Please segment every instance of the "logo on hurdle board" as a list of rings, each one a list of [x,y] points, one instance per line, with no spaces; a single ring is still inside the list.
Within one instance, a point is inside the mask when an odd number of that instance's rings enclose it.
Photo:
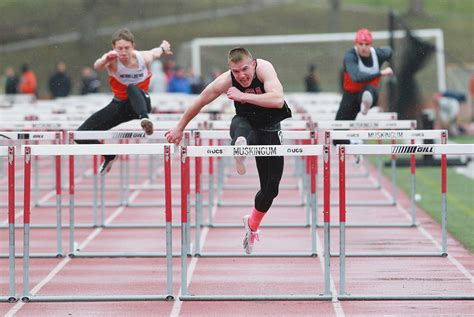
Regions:
[[[402,138],[403,136],[403,132],[401,131],[376,131],[372,132],[368,132],[368,136],[369,138],[382,139],[391,139]]]
[[[287,151],[287,153],[303,153],[303,149],[301,148],[288,148]]]
[[[208,149],[206,152],[209,154],[223,154],[223,150],[221,149]]]
[[[3,134],[0,134],[0,138],[8,139],[12,139],[11,138]]]
[[[378,122],[366,121],[354,121],[356,122],[351,122],[349,125],[350,128],[359,128],[374,129],[379,127],[379,126]]]
[[[115,132],[112,134],[112,138],[114,139],[118,139],[135,138],[143,138],[145,137],[145,133],[143,132]]]
[[[350,132],[352,133],[348,133],[346,136],[349,138],[356,138],[360,137],[360,134],[356,132]]]
[[[434,147],[432,146],[401,146],[395,145],[397,146],[392,146],[392,151],[390,151],[394,154],[404,154],[423,153],[434,153]]]
[[[236,156],[259,156],[276,155],[277,151],[276,147],[272,146],[260,146],[256,147],[238,147],[233,149],[233,155]]]
[[[419,137],[423,137],[426,135],[422,132],[413,132],[412,135],[413,138]]]

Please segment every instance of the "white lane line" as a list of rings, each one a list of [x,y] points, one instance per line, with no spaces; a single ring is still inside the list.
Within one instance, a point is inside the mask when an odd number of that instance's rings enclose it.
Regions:
[[[474,279],[472,274],[453,256],[448,253],[447,259],[468,279],[473,283],[474,283]],[[427,230],[423,228],[421,224],[418,224],[416,227],[420,232],[423,235],[429,240],[430,240],[441,252],[442,248],[440,244]],[[402,211],[409,221],[410,219],[411,221],[411,214],[399,203],[396,204],[396,205],[398,209]],[[389,195],[383,187],[382,190],[384,194]]]
[[[53,189],[45,194],[42,198],[39,199],[36,203],[32,204],[32,207],[35,208],[35,205],[40,205],[47,202],[49,200],[53,197],[56,196],[56,189]],[[20,219],[23,215],[24,213],[22,208],[22,211],[18,212],[15,213],[15,220],[16,220]],[[84,178],[84,177],[80,176],[82,177],[78,177],[76,180],[77,183],[81,182]],[[2,221],[1,224],[6,224],[8,223],[8,219]]]
[[[337,299],[337,296],[338,292],[335,285],[334,280],[332,276],[332,273],[330,271],[330,287],[333,298],[332,299],[332,303],[335,313],[337,317],[345,317],[345,314],[341,304]],[[319,236],[316,231],[316,241],[318,258],[321,266],[322,272],[324,272],[324,253],[321,240],[320,241]]]
[[[31,290],[31,295],[36,295],[41,289],[44,286],[49,282],[71,261],[72,257],[66,257],[59,263],[56,266],[50,273]],[[78,248],[81,249],[85,248],[93,239],[97,237],[104,227],[94,229],[92,233],[88,235],[84,241],[80,244]],[[5,317],[9,316],[14,316],[26,303],[22,302],[18,302],[6,313]],[[120,213],[124,211],[126,207],[124,206],[119,206],[106,220],[107,224],[117,217]],[[133,201],[141,192],[140,190],[133,192],[130,196],[130,201]]]
[[[178,294],[171,311],[170,317],[178,317],[180,313],[183,301],[179,300],[179,298],[182,294],[182,287],[180,287]],[[187,277],[187,287],[189,287],[192,278],[198,262],[199,257],[193,257],[189,264],[188,268]],[[200,245],[202,250],[205,244],[206,239],[209,231],[209,227],[205,226],[201,233]],[[217,204],[214,204],[212,212],[213,219],[217,210]]]

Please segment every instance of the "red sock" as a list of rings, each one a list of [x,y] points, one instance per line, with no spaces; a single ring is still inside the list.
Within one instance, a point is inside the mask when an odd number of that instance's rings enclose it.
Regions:
[[[249,218],[249,227],[250,227],[252,231],[257,231],[262,220],[265,214],[265,212],[263,212],[259,211],[255,208],[254,207]]]

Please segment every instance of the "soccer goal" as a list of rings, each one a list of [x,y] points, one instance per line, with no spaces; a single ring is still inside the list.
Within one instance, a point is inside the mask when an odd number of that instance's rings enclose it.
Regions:
[[[322,89],[326,91],[339,91],[340,75],[344,54],[354,43],[354,32],[348,33],[331,33],[287,35],[253,36],[229,37],[199,38],[192,40],[182,54],[182,63],[192,66],[195,73],[200,75],[206,80],[213,69],[218,68],[223,71],[227,69],[227,62],[226,58],[228,50],[236,46],[245,46],[251,51],[254,57],[270,60],[275,67],[286,92],[304,91],[304,84],[303,79],[310,64],[315,64],[319,70]],[[429,61],[418,76],[423,86],[421,88],[427,91],[442,91],[446,89],[444,46],[443,33],[441,29],[420,29],[411,31],[414,35],[436,46],[436,56]],[[405,46],[406,31],[398,30],[393,32],[394,38],[394,59],[395,68]],[[389,31],[373,31],[374,46],[388,46],[390,35]]]

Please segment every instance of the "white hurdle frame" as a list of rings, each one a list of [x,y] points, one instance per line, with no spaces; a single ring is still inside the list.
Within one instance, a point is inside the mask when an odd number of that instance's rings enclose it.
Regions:
[[[61,212],[60,203],[61,205],[61,175],[57,173],[60,171],[61,161],[60,157],[57,156],[53,158],[56,175],[52,173],[55,184],[56,196],[56,224],[40,224],[33,226],[36,228],[56,228],[56,252],[44,253],[34,253],[30,254],[30,257],[35,258],[63,257],[62,244],[62,235]],[[22,140],[27,141],[53,141],[54,144],[61,144],[61,132],[29,131],[19,131],[17,132],[0,132],[5,137],[12,141],[18,141]],[[40,204],[38,197],[39,197],[39,179],[36,172],[34,179],[34,207],[43,207],[43,204]],[[32,163],[34,169],[38,172],[38,161],[34,160]],[[31,199],[28,204],[28,208],[31,204]],[[25,255],[20,254],[17,256],[21,257]],[[25,208],[24,203],[20,206]],[[24,144],[21,146],[26,146],[29,144]],[[21,225],[17,225],[17,227],[22,227]],[[4,257],[4,255],[0,255],[0,257]],[[31,181],[28,185],[31,186]]]
[[[440,140],[442,145],[447,143],[448,134],[447,130],[334,130],[332,131],[326,131],[325,136],[326,144],[330,144],[333,140],[348,140],[353,139],[381,141],[386,140],[390,140],[394,144],[398,141],[402,140],[409,141],[413,144],[415,144],[415,139],[428,140]],[[391,169],[392,173],[391,182],[391,190],[392,200],[387,202],[381,201],[372,201],[368,202],[364,201],[354,201],[346,205],[357,206],[363,206],[368,205],[372,206],[391,205],[397,205],[396,165],[396,155],[391,155]],[[393,225],[398,227],[403,226],[416,226],[416,204],[415,200],[416,186],[415,169],[416,171],[416,163],[414,154],[410,154],[410,161],[412,181],[412,193],[411,197],[412,205],[412,223],[407,225],[401,224]]]
[[[309,166],[305,160],[305,165],[306,171],[301,171],[303,176],[301,190],[302,194],[301,201],[290,204],[293,206],[303,206],[306,202],[306,224],[266,224],[262,227],[309,227],[311,223],[310,218],[310,192],[304,193],[309,186]],[[198,146],[202,146],[202,140],[207,140],[211,141],[218,140],[230,140],[229,132],[225,130],[201,130],[194,131],[195,143]],[[309,144],[315,144],[317,140],[317,134],[313,131],[307,130],[301,131],[281,130],[283,140],[288,140],[305,141]],[[212,210],[214,206],[214,183],[213,174],[210,172],[209,184],[208,227],[240,227],[240,224],[217,224],[213,223],[212,214]],[[195,157],[196,175],[196,188],[201,187],[202,161],[202,157]],[[200,192],[196,192],[196,218],[199,214],[200,223],[202,224],[202,196]],[[227,203],[222,202],[219,196],[216,203],[219,206],[241,206],[237,202]],[[223,184],[218,184],[217,192],[221,191]],[[288,206],[280,203],[272,206]],[[209,155],[209,160],[213,157]],[[242,206],[248,206],[243,203]]]
[[[25,185],[24,236],[23,279],[23,291],[22,302],[34,301],[125,301],[142,300],[146,301],[155,300],[173,300],[172,281],[172,233],[171,174],[171,154],[174,149],[174,144],[125,144],[119,145],[115,144],[105,145],[39,145],[23,146],[22,150],[25,160]],[[165,212],[166,228],[166,252],[167,280],[167,293],[163,295],[115,295],[93,296],[69,296],[65,295],[51,296],[32,296],[29,290],[29,277],[30,207],[30,196],[31,160],[33,156],[49,155],[64,156],[69,156],[69,167],[70,181],[69,196],[70,208],[69,241],[70,257],[79,257],[75,249],[74,226],[74,198],[75,192],[74,185],[74,157],[78,155],[103,155],[105,154],[124,155],[128,154],[147,155],[164,155],[164,169],[166,189],[165,196],[166,208]],[[163,256],[163,254],[143,253],[145,254],[134,253],[130,254],[126,253],[98,253],[80,254],[81,257],[140,257]]]
[[[47,131],[0,131],[0,141],[5,141],[18,143],[18,145],[23,145],[19,143],[24,141],[24,144],[30,144],[29,142],[51,141],[55,144],[59,144],[62,143],[62,136],[61,132]],[[39,188],[39,173],[35,173],[34,184],[34,198],[35,206],[44,206],[39,201],[39,197],[40,193]],[[39,168],[37,159],[33,163],[35,169]],[[57,160],[54,164],[61,164]],[[6,206],[6,204],[1,204],[0,206]],[[19,206],[23,206],[20,203]],[[53,182],[54,184],[54,177]]]
[[[123,224],[119,225],[105,224],[105,206],[111,206],[105,203],[105,175],[98,176],[98,156],[93,156],[93,175],[94,195],[92,204],[93,210],[93,225],[86,224],[83,226],[104,227],[120,227],[124,228],[143,227],[156,227],[159,225],[150,223],[138,224]],[[157,130],[151,135],[146,135],[143,131],[123,130],[108,130],[106,131],[68,131],[68,136],[69,144],[74,144],[74,140],[88,140],[92,139],[111,140],[166,140],[165,134],[165,130]],[[129,169],[127,164],[124,172],[122,167],[120,170],[120,202],[113,206],[146,207],[164,207],[164,204],[159,202],[153,202],[133,203],[129,201],[128,196],[130,188],[129,183]],[[184,143],[189,142],[191,131],[185,131],[183,139]],[[150,189],[164,189],[164,187],[155,186]],[[98,209],[100,204],[100,222],[98,218],[99,214]],[[100,178],[100,187],[99,185]]]
[[[404,120],[368,121],[338,120],[334,120],[330,121],[316,121],[312,122],[320,135],[325,135],[324,130],[394,130],[401,129],[406,130],[411,129],[415,129],[417,124],[416,120]],[[377,184],[369,186],[363,184],[353,188],[362,190],[376,188],[381,188],[381,183],[382,162],[378,161],[378,175]],[[368,176],[368,169],[364,173],[354,173],[350,175],[352,177]],[[332,177],[337,177],[337,173],[334,171]],[[338,201],[333,203],[337,205]],[[349,175],[345,176],[349,177]]]
[[[310,166],[311,192],[311,197],[310,202],[312,211],[311,216],[311,228],[310,232],[312,244],[310,252],[276,253],[255,253],[248,255],[241,253],[227,253],[219,252],[213,253],[209,252],[196,254],[198,256],[205,257],[240,257],[244,256],[263,257],[296,257],[317,256],[316,233],[316,164],[316,156],[324,156],[324,163],[325,179],[328,178],[328,183],[325,182],[325,190],[329,184],[329,159],[329,150],[327,146],[323,145],[262,145],[260,146],[194,146],[182,147],[181,154],[182,185],[181,189],[182,226],[188,223],[189,207],[188,200],[184,198],[190,196],[190,176],[189,157],[208,157],[212,156],[217,157],[242,156],[242,151],[250,151],[267,150],[273,152],[265,156],[308,156]],[[184,241],[189,241],[189,227],[185,226],[183,237]],[[251,154],[247,156],[260,156],[265,154],[259,153]],[[329,225],[325,220],[325,229]],[[200,227],[201,223],[196,223],[196,227]]]
[[[415,153],[420,154],[441,154],[441,190],[442,202],[441,206],[442,220],[442,231],[441,252],[433,254],[425,254],[425,256],[447,256],[447,155],[452,154],[474,155],[474,144],[438,144],[416,145],[411,144],[409,145],[340,145],[338,149],[339,155],[340,176],[339,180],[341,189],[339,194],[340,232],[339,283],[339,290],[338,299],[341,300],[474,300],[474,294],[438,295],[363,295],[354,295],[346,293],[346,234],[345,230],[346,216],[345,177],[345,173],[346,155],[353,154],[361,154],[370,155],[381,154],[390,155],[395,154],[399,155]],[[421,256],[418,252],[417,254],[393,254],[389,256]]]
[[[8,203],[7,207],[8,213],[7,215],[8,219],[8,279],[8,295],[0,296],[0,301],[13,302],[19,301],[16,292],[15,271],[15,146],[0,146],[0,160],[7,156],[8,164],[8,184],[7,188],[8,194]]]
[[[324,145],[282,145],[274,146],[264,145],[262,146],[195,146],[181,147],[181,220],[182,224],[181,229],[181,295],[179,299],[184,301],[187,300],[202,301],[206,300],[219,301],[266,300],[331,300],[332,296],[330,288],[330,267],[329,244],[329,209],[324,211],[325,216],[324,237],[324,277],[325,287],[324,294],[316,295],[218,295],[191,295],[188,291],[188,281],[187,256],[189,252],[187,243],[189,234],[189,230],[187,225],[189,205],[187,203],[190,192],[190,157],[202,157],[217,156],[222,157],[247,155],[241,151],[261,151],[248,156],[256,156],[260,155],[271,156],[308,156],[310,161],[311,169],[311,193],[312,197],[311,202],[314,208],[316,204],[316,156],[324,156],[326,185],[329,185],[329,176],[330,170],[329,161],[329,148]],[[317,256],[316,245],[315,219],[312,219],[312,250],[311,254],[288,253],[272,254],[259,254],[245,255],[242,253],[230,253],[214,254],[214,256],[225,257],[237,257],[241,256],[252,257],[258,256],[279,257],[285,256],[289,257],[302,256]],[[329,202],[329,192],[325,190],[325,198]],[[325,204],[325,208],[329,208],[329,204]]]

